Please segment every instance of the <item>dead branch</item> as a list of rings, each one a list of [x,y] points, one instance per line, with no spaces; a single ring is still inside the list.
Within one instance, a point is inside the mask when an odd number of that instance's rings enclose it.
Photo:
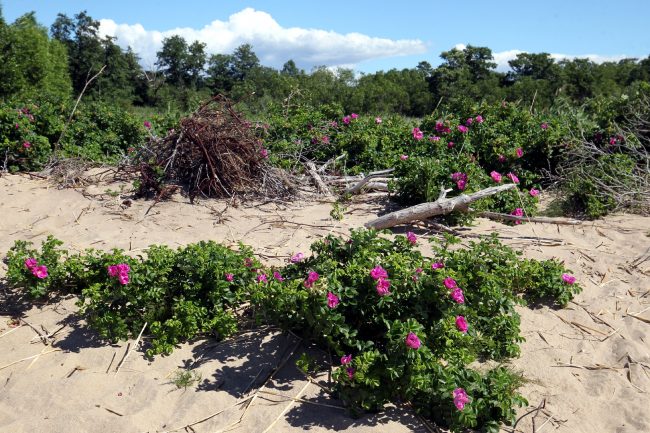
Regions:
[[[392,168],[390,169],[373,172],[368,175],[355,185],[346,189],[343,194],[356,194],[361,191],[362,188],[371,180],[375,178],[381,177],[385,177],[385,175],[393,172],[395,170]]]
[[[400,224],[429,218],[433,216],[446,214],[456,211],[467,212],[471,203],[478,200],[498,193],[516,188],[516,184],[505,184],[484,189],[470,195],[461,194],[461,195],[448,199],[446,197],[447,190],[442,190],[439,198],[434,202],[424,203],[384,215],[365,224],[366,228],[380,229],[389,228]]]
[[[313,161],[309,161],[305,163],[305,165],[309,174],[313,181],[319,193],[326,195],[333,195],[329,189],[318,173],[315,165]]]
[[[546,217],[532,217],[518,216],[486,211],[479,213],[479,216],[486,218],[495,220],[518,221],[541,223],[545,223],[561,225],[579,225],[583,222],[579,220],[570,220]]]

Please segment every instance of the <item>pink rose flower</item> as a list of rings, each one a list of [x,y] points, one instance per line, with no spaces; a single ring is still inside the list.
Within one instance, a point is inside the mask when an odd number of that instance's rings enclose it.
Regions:
[[[39,279],[44,279],[49,276],[48,275],[48,270],[46,266],[45,265],[42,265],[38,266],[34,266],[31,270],[32,274],[38,278]]]
[[[542,130],[547,130],[548,126],[548,123],[547,122],[543,122],[540,126]]]
[[[146,129],[151,129],[152,125],[149,121],[144,121],[144,123],[143,124]]]
[[[451,297],[455,302],[459,304],[463,304],[464,302],[464,296],[463,291],[459,287],[455,287],[451,293]]]
[[[458,410],[462,411],[467,403],[469,403],[469,398],[466,392],[463,388],[456,388],[453,392],[453,400],[454,404]]]
[[[417,350],[421,346],[421,342],[417,335],[410,331],[405,340],[405,342],[406,346],[412,349]]]
[[[340,361],[342,365],[346,365],[352,362],[352,356],[353,355],[349,354],[347,355],[342,356]]]
[[[321,139],[322,143],[327,144],[331,143],[330,142],[330,140],[329,136],[323,136]]]
[[[466,133],[468,132],[468,128],[466,126],[462,125],[458,125],[457,129],[462,133]]]
[[[610,145],[616,145],[617,141],[616,137],[610,137],[609,142]]]
[[[327,302],[328,308],[332,309],[336,307],[340,302],[340,300],[337,295],[333,294],[332,292],[328,292],[327,295]]]
[[[23,145],[23,147],[27,149],[31,147],[31,143],[28,141],[24,141],[22,145]]]
[[[268,150],[264,148],[263,147],[260,151],[260,156],[261,154],[262,158],[268,158]]]
[[[297,263],[301,262],[304,258],[304,254],[301,252],[295,253],[297,254],[292,255],[290,259],[291,263]]]
[[[273,274],[274,279],[280,282],[284,281],[285,280],[278,271],[274,271]]]
[[[491,178],[497,183],[500,183],[502,180],[502,175],[499,173],[495,171],[492,171],[490,174]]]
[[[234,275],[231,273],[226,273],[225,275],[225,279],[230,282],[232,282],[234,278]]]
[[[351,119],[356,119],[360,116],[359,115],[355,113],[351,113],[350,115]]]
[[[256,281],[259,283],[264,283],[268,282],[268,279],[266,275],[262,273],[257,276]]]
[[[314,282],[315,282],[319,279],[319,275],[317,272],[311,271],[310,271],[306,280],[304,283],[304,287],[310,288],[312,287]]]
[[[452,141],[450,141],[447,143],[447,147],[450,149],[454,147],[454,142]]]
[[[346,370],[347,375],[350,380],[352,380],[354,376],[355,372],[355,369],[351,367],[348,367]]]
[[[416,268],[415,272],[417,273],[415,274],[419,274],[423,273],[423,269],[419,267],[417,268]]]
[[[348,125],[350,122],[350,116],[344,116],[342,120],[344,124]]]
[[[465,179],[462,179],[458,180],[456,184],[457,184],[457,188],[462,191],[466,188],[467,182],[467,180]]]
[[[451,290],[457,287],[457,283],[454,279],[450,277],[446,277],[443,281],[443,283],[447,289]]]
[[[563,273],[562,275],[562,279],[564,283],[571,285],[573,285],[576,281],[576,280],[575,276],[569,274]]]
[[[474,119],[470,117],[470,119],[469,117],[466,121],[466,125],[468,126],[471,126],[474,120]]]
[[[520,158],[523,156],[523,149],[520,147],[516,149],[516,155],[519,159]]]
[[[481,115],[477,115],[475,119],[477,123],[483,123],[484,120],[482,116]]]
[[[423,132],[418,128],[416,127],[412,129],[412,134],[414,139],[419,140],[421,140],[423,137]]]
[[[444,268],[444,264],[441,262],[434,262],[433,264],[432,262],[431,268],[434,270],[440,269]]]
[[[129,282],[129,277],[128,273],[124,272],[120,272],[122,273],[119,273],[118,278],[119,283],[123,285],[127,285]]]
[[[440,141],[441,138],[438,136],[430,136],[429,139],[430,141],[435,142]]]
[[[498,162],[503,163],[507,161],[505,160],[507,160],[505,156],[501,154],[499,154],[498,158]]]
[[[38,264],[37,260],[33,258],[29,258],[25,260],[24,263],[27,269],[31,269],[30,270],[37,266]]]
[[[377,281],[376,286],[376,290],[379,296],[385,296],[390,294],[391,293],[389,290],[390,286],[390,282],[388,279],[380,278]]]
[[[381,124],[382,122],[382,118],[380,117],[376,117],[375,119],[375,123],[377,124]]]
[[[520,183],[519,179],[514,173],[510,172],[507,175],[507,176],[513,183],[518,184]]]
[[[404,161],[408,159],[409,157],[408,155],[404,154],[403,153],[400,157],[400,160]]]
[[[245,258],[244,261],[244,265],[249,268],[252,267],[253,263],[253,260],[250,258]]]
[[[417,236],[412,232],[407,232],[407,235],[406,235],[408,242],[414,245],[417,243]]]
[[[456,316],[456,321],[455,319],[456,326],[459,331],[463,333],[466,333],[468,329],[468,324],[464,316]]]
[[[516,208],[515,210],[511,212],[511,215],[520,217],[523,216],[523,209],[521,208]],[[518,225],[522,223],[521,222],[520,220],[516,220],[514,225]]]
[[[534,188],[531,188],[529,192],[530,196],[535,197],[537,197],[540,193],[540,191]]]
[[[383,279],[381,278],[386,279],[388,278],[388,274],[386,270],[382,267],[381,266],[377,266],[370,271],[370,275],[374,280]]]

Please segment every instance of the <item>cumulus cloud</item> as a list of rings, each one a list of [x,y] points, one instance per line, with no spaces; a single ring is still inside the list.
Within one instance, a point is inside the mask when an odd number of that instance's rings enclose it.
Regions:
[[[345,65],[354,65],[367,60],[424,53],[426,49],[425,43],[418,39],[405,39],[395,40],[370,36],[358,33],[341,34],[332,31],[294,27],[288,28],[283,27],[268,13],[250,8],[246,8],[230,16],[227,21],[215,20],[201,29],[179,28],[163,31],[149,30],[138,24],[119,24],[109,19],[100,19],[100,34],[114,36],[121,47],[125,48],[129,46],[141,57],[141,62],[145,68],[151,68],[156,60],[156,52],[161,49],[163,39],[175,35],[180,35],[190,43],[196,40],[206,43],[206,51],[210,54],[222,53],[228,54],[241,44],[250,43],[262,64],[278,68],[289,59],[293,59],[299,67],[309,70],[314,66],[323,65],[333,67]]]

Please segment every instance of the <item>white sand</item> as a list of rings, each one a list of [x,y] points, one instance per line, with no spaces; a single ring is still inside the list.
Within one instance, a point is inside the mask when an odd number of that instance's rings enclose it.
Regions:
[[[117,375],[114,370],[126,351],[127,343],[112,346],[96,341],[92,333],[76,320],[74,299],[67,299],[58,304],[28,308],[22,318],[41,332],[52,332],[65,325],[53,338],[54,343],[45,347],[29,326],[11,327],[11,312],[0,310],[0,432],[158,432],[181,427],[223,410],[219,415],[192,427],[197,432],[218,432],[239,420],[247,404],[233,407],[247,390],[260,388],[267,376],[295,346],[295,339],[272,330],[257,330],[220,344],[208,339],[182,345],[170,357],[157,357],[151,364],[138,352],[132,352]],[[511,363],[530,380],[521,390],[531,404],[521,415],[545,403],[545,407],[522,418],[516,430],[523,432],[539,431],[582,432],[650,432],[650,258],[633,267],[632,262],[650,252],[650,219],[636,216],[618,215],[576,227],[534,224],[512,227],[481,219],[468,233],[498,232],[506,237],[530,236],[562,240],[562,245],[536,246],[528,240],[512,239],[503,241],[524,251],[526,257],[562,259],[586,289],[564,310],[520,308],[523,335],[522,356]],[[37,245],[51,233],[73,250],[122,248],[136,254],[154,242],[175,246],[210,239],[227,244],[248,243],[269,264],[278,264],[295,251],[308,252],[309,244],[327,233],[344,234],[374,217],[383,207],[381,200],[367,198],[366,203],[351,204],[342,223],[330,219],[331,203],[314,203],[229,207],[220,218],[216,214],[227,206],[225,201],[204,201],[192,206],[183,197],[151,207],[152,202],[136,201],[128,208],[121,206],[121,200],[104,193],[107,188],[118,191],[119,185],[87,186],[85,196],[78,190],[59,190],[27,175],[0,176],[0,254],[4,255],[15,240],[31,240]],[[353,419],[340,409],[298,402],[260,392],[233,431],[247,432],[280,431],[427,431],[407,408],[390,408],[385,413]],[[319,387],[306,381],[293,364],[293,359],[307,349],[298,346],[292,359],[262,388],[268,392],[304,398],[331,406],[340,403],[323,395]],[[200,383],[179,391],[170,381],[175,371],[188,365],[202,374]],[[2,369],[7,364],[44,352],[39,356]],[[21,309],[5,300],[3,310]],[[1,264],[0,275],[7,269]]]

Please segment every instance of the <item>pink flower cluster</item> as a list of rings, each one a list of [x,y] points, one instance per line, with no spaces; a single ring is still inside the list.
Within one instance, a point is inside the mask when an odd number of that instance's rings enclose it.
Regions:
[[[458,330],[463,333],[467,333],[468,327],[468,323],[465,318],[464,316],[460,315],[456,317],[455,323]]]
[[[515,210],[511,212],[511,215],[521,217],[523,216],[523,209],[521,208],[516,208]],[[515,222],[515,226],[516,225],[522,224],[520,220],[516,220]]]
[[[261,273],[256,277],[256,281],[261,284],[262,283],[267,283],[268,281],[267,275],[263,273]]]
[[[381,124],[382,122],[382,118],[380,117],[376,117],[375,119],[375,123],[377,124]]]
[[[403,153],[400,157],[400,160],[404,161],[408,159],[409,157],[408,155],[404,154]]]
[[[519,179],[514,173],[510,172],[507,175],[507,176],[513,183],[518,184],[520,183]]]
[[[285,280],[278,271],[274,271],[273,274],[273,278],[279,282],[283,282]]]
[[[143,124],[146,129],[151,129],[152,125],[149,121],[144,121],[144,123]]]
[[[24,263],[27,269],[29,269],[33,275],[39,279],[44,279],[48,277],[48,270],[47,266],[43,265],[38,265],[37,259],[31,258],[27,258]]]
[[[304,283],[305,288],[310,288],[312,287],[314,282],[316,282],[319,278],[319,274],[317,273],[318,272],[310,271],[307,278]]]
[[[519,148],[517,148],[515,152],[517,157],[520,158],[523,156],[523,150],[520,146]]]
[[[458,189],[462,191],[463,190],[465,189],[467,184],[468,178],[467,174],[460,172],[456,172],[451,175],[452,182],[453,181],[455,181]]]
[[[453,392],[453,400],[454,404],[458,410],[462,411],[467,403],[469,403],[469,398],[466,392],[463,388],[456,388]]]
[[[128,264],[124,263],[120,263],[120,264],[108,266],[107,270],[110,277],[117,277],[120,284],[125,285],[129,283],[129,276],[130,268]]]
[[[226,273],[225,275],[225,279],[229,282],[232,282],[234,278],[234,274],[230,273]]]
[[[370,275],[376,282],[376,290],[379,296],[385,296],[391,293],[389,290],[390,286],[390,282],[388,279],[388,273],[382,266],[377,266],[370,271]]]
[[[451,277],[446,277],[443,281],[443,283],[447,289],[451,290],[450,296],[456,303],[461,304],[465,302],[464,298],[464,294],[461,288],[457,286],[457,282]]]
[[[422,139],[424,135],[422,131],[417,127],[416,127],[412,129],[412,134],[413,138],[417,140],[421,140]]]
[[[263,147],[260,151],[260,153],[261,157],[265,159],[268,158],[268,150],[264,148]]]

